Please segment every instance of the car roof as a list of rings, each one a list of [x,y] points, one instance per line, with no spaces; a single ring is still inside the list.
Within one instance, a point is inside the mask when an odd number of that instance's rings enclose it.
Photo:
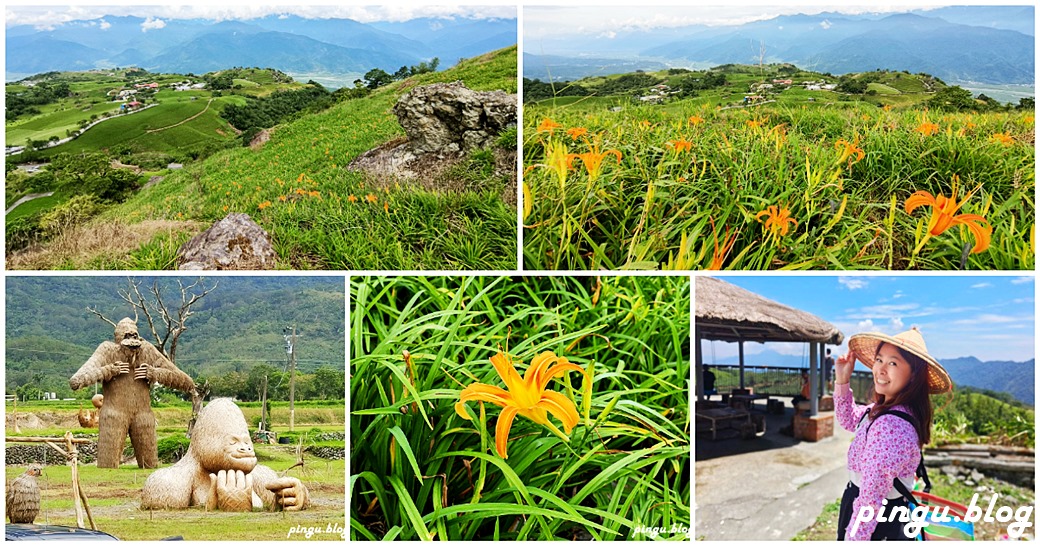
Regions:
[[[19,524],[6,524],[5,529],[5,540],[119,540],[113,536],[103,532],[74,527],[51,525]]]

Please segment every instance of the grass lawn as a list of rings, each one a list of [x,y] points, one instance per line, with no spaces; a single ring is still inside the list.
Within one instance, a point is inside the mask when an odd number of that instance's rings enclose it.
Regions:
[[[350,491],[352,540],[624,540],[638,538],[641,527],[690,528],[691,481],[689,393],[689,280],[681,277],[455,277],[367,278],[352,281]],[[474,399],[458,406],[462,393],[482,390],[497,397],[505,383],[488,360],[500,351],[513,356],[511,365],[534,381],[529,363],[548,350],[581,368],[557,374],[549,367],[543,385],[550,392],[525,395],[517,377],[507,386],[517,405],[554,398],[550,428],[531,420],[539,411],[527,410],[503,429],[508,409]],[[562,431],[559,416],[573,403],[573,430]],[[661,538],[684,539],[680,533]]]

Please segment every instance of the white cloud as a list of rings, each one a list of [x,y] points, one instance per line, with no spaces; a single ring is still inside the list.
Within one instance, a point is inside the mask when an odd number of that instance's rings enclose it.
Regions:
[[[599,35],[599,37],[613,40],[612,39],[616,38],[617,34],[616,32],[612,31],[608,31]]]
[[[857,323],[857,328],[861,331],[872,331],[877,330],[872,320],[867,319]]]
[[[913,303],[908,303],[904,304],[884,304],[867,306],[857,309],[853,309],[848,312],[846,318],[851,319],[890,319],[894,317],[902,317],[908,315],[919,316],[931,314],[930,312],[922,312],[919,304]]]
[[[865,288],[868,284],[866,280],[861,278],[845,277],[838,277],[838,281],[840,285],[849,290],[853,290]]]
[[[1005,315],[989,314],[982,314],[971,318],[961,319],[953,322],[953,324],[962,325],[978,325],[1005,324],[1025,322],[1032,322],[1033,316],[1018,317]]]
[[[100,22],[99,27],[101,30],[105,30],[109,29],[112,25],[108,22],[103,19]]]
[[[1022,284],[1032,282],[1034,282],[1034,277],[1028,276],[1023,277],[1018,277],[1010,281],[1013,284]]]
[[[143,33],[149,30],[155,30],[164,28],[166,26],[166,22],[161,19],[150,16],[140,25]]]
[[[831,28],[832,24],[829,20],[824,20],[818,25],[825,30]]]
[[[893,294],[892,299],[897,299],[901,298],[905,296],[901,290],[897,290],[895,294]]]
[[[895,330],[901,330],[904,325],[901,317],[894,317],[890,319],[890,327]]]
[[[270,16],[286,17],[293,15],[310,19],[345,18],[365,23],[380,22],[401,22],[419,18],[462,19],[513,19],[517,17],[516,5],[487,5],[461,6],[413,5],[409,2],[403,4],[371,5],[367,6],[326,4],[299,6],[242,4],[200,3],[185,5],[105,6],[101,5],[61,7],[55,6],[25,6],[9,7],[5,9],[5,24],[7,28],[18,25],[32,25],[40,29],[51,29],[70,21],[83,21],[97,19],[118,11],[119,15],[161,19],[165,22],[178,19],[245,20]]]
[[[991,287],[994,286],[990,283],[986,282],[981,282],[983,283],[978,283],[970,286],[970,288],[974,289],[978,289]]]

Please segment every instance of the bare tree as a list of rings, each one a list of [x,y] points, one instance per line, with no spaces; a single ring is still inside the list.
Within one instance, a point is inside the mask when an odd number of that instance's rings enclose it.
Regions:
[[[211,286],[207,286],[204,278],[200,277],[187,286],[181,279],[176,279],[180,296],[179,306],[174,309],[168,302],[170,300],[164,292],[164,288],[157,279],[152,282],[151,286],[142,291],[142,282],[128,276],[128,288],[117,292],[121,298],[130,305],[134,312],[134,319],[138,321],[143,314],[158,350],[173,362],[176,362],[176,352],[179,338],[187,329],[187,319],[194,314],[192,307],[218,286],[215,280]],[[94,307],[87,307],[89,311],[114,326],[115,322],[107,318]]]

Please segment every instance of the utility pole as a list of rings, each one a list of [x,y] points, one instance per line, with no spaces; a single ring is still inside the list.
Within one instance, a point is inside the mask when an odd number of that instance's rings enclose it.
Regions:
[[[289,360],[290,385],[289,402],[289,428],[290,432],[294,432],[294,421],[295,411],[294,406],[295,390],[296,344],[297,339],[296,332],[295,324],[286,330],[291,330],[291,334],[287,336],[287,352]]]

